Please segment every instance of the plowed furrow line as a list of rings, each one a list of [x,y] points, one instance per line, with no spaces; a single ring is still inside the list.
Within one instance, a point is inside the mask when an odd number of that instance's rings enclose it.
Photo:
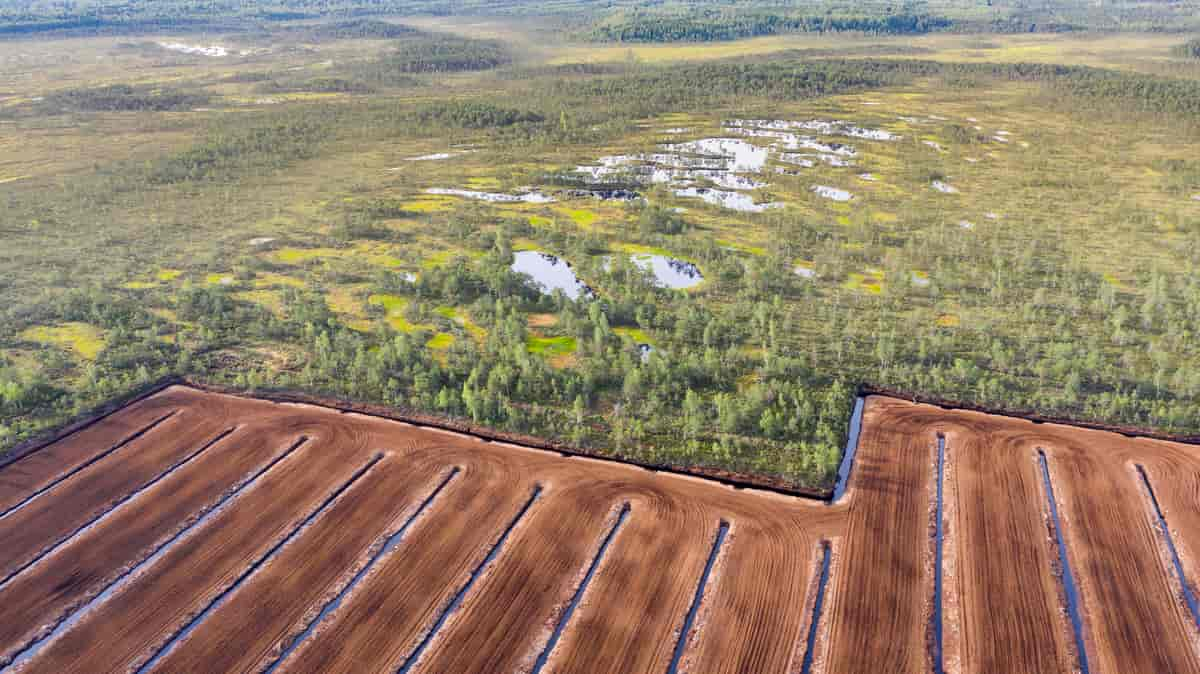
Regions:
[[[456,474],[435,466],[413,466],[389,460],[368,475],[287,547],[217,608],[176,648],[158,662],[154,671],[169,672],[216,671],[259,671],[270,666],[279,652],[286,658],[290,642],[300,643],[322,615],[334,609],[377,558],[393,549],[409,525]],[[328,607],[320,600],[334,592]],[[446,475],[436,480],[439,471]]]
[[[407,674],[421,664],[427,650],[441,634],[441,630],[460,608],[476,584],[498,557],[515,530],[521,523],[542,494],[543,487],[538,485],[517,515],[508,525],[482,561],[471,573],[466,582],[457,591],[418,644],[399,669],[399,674]],[[447,671],[439,669],[435,671]]]
[[[563,610],[549,639],[534,664],[532,674],[539,674],[552,654],[564,630],[584,596],[589,585],[613,540],[631,512],[631,506],[627,503],[622,506],[617,519],[603,539],[597,552],[584,575],[567,607]]]
[[[1165,443],[1154,443],[1154,453],[1142,451],[1139,458],[1149,478],[1153,480],[1154,494],[1171,532],[1173,544],[1191,593],[1200,600],[1200,508],[1200,451],[1196,451],[1190,456],[1181,451],[1178,445],[1164,448]]]
[[[405,536],[401,554],[390,554],[375,564],[338,608],[325,617],[315,633],[279,664],[278,672],[395,672],[418,646],[459,589],[468,582],[473,569],[481,563],[506,527],[529,499],[531,486],[501,463],[471,461],[464,464],[463,471]]]
[[[1153,515],[1169,557],[1172,568],[1178,581],[1178,589],[1196,625],[1200,627],[1200,607],[1186,575],[1171,531],[1153,485],[1143,465],[1137,465],[1136,470],[1145,488],[1148,501],[1152,507]]]
[[[830,542],[826,541],[821,544],[822,551],[820,565],[819,576],[805,643],[805,648],[800,670],[800,674],[809,674],[813,671],[819,640],[820,630],[832,559],[832,548]]]
[[[191,418],[185,410],[156,427],[162,432],[148,434],[126,445],[123,451],[84,469],[0,521],[0,537],[5,543],[0,549],[0,578],[9,578],[17,571],[109,510],[131,494],[150,484],[225,431],[202,420]],[[120,457],[116,464],[110,460]]]
[[[596,554],[601,535],[619,515],[620,501],[595,500],[575,489],[561,489],[548,493],[526,525],[513,535],[510,554],[506,555],[481,579],[470,603],[443,631],[444,635],[430,647],[428,656],[415,671],[475,673],[527,671],[535,664],[537,654],[544,649],[556,620],[569,602],[580,571]],[[635,503],[631,508],[631,516],[636,519],[640,514]]]
[[[1076,580],[1083,609],[1088,663],[1096,672],[1200,672],[1196,649],[1176,647],[1186,643],[1195,629],[1187,610],[1177,599],[1172,588],[1174,580],[1163,562],[1156,533],[1147,513],[1137,479],[1125,465],[1104,461],[1105,451],[1066,443],[1046,449],[1054,497],[1057,501],[1062,538]]]
[[[123,409],[54,443],[27,455],[0,469],[0,513],[7,513],[23,502],[44,491],[78,471],[118,450],[132,440],[144,434],[178,411],[178,407],[165,407],[152,399]]]
[[[0,657],[7,656],[47,633],[70,613],[94,597],[123,573],[139,564],[234,493],[267,462],[287,454],[291,448],[280,449],[274,433],[239,431],[199,460],[182,469],[144,493],[144,497],[110,513],[39,564],[0,589],[0,606],[4,606],[5,621],[0,621]]]
[[[3,469],[0,473],[0,518],[8,517],[64,481],[97,462],[120,450],[132,442],[149,433],[179,412],[174,410],[159,416],[143,426],[127,434],[124,426],[119,429],[124,437],[105,449],[101,449],[72,467],[53,472],[52,476],[34,475],[22,471],[34,469],[26,463],[33,463],[34,455],[43,466],[54,457],[53,446],[42,451],[48,453],[31,455]],[[90,446],[100,440],[99,436],[107,436],[113,431],[107,426],[97,426],[92,434],[73,438],[72,450],[76,444]],[[42,469],[39,473],[52,471]]]
[[[827,672],[928,672],[926,648],[927,604],[931,578],[929,571],[928,493],[933,471],[930,459],[936,440],[933,428],[922,421],[908,424],[900,412],[912,408],[906,403],[873,397],[867,400],[863,428],[851,481],[845,558],[838,571],[829,608],[830,628]]]
[[[194,629],[222,607],[232,595],[244,585],[245,581],[270,562],[291,543],[309,531],[321,516],[332,510],[335,503],[345,503],[340,498],[353,487],[362,484],[363,479],[384,457],[380,453],[325,498],[321,503],[262,555],[251,563],[234,582],[224,589],[184,626],[175,632],[165,644],[146,662],[137,669],[138,674],[152,670],[163,659],[168,657],[178,643],[185,641]]]
[[[153,490],[156,485],[173,477],[208,450],[233,434],[236,428],[229,428],[202,445],[193,452],[185,456],[149,481],[111,504],[108,510],[97,515],[89,521],[82,524],[75,530],[66,534],[59,540],[51,544],[39,554],[13,570],[6,576],[0,579],[0,589],[16,576],[61,548],[73,543],[75,538],[84,535],[97,525],[114,516],[121,514],[122,507],[146,493]]]
[[[711,549],[717,515],[692,503],[680,504],[661,494],[652,492],[631,498],[632,516],[622,530],[620,544],[610,550],[593,580],[586,599],[563,634],[545,672],[595,672],[624,673],[665,672],[670,665],[681,626],[687,614]]]
[[[961,667],[964,672],[991,672],[1009,669],[1033,672],[1071,672],[1076,667],[1069,619],[1062,612],[1059,581],[1051,571],[1057,558],[1055,539],[1046,528],[1046,501],[1041,491],[1042,478],[1039,464],[1031,459],[1032,447],[1022,442],[1009,442],[1000,433],[969,433],[955,429],[947,434],[955,454],[945,479],[954,486],[946,497],[956,499],[946,519],[951,532],[946,552],[954,555],[957,574],[945,580],[945,592],[958,595],[961,622],[956,633],[960,639]]]
[[[804,626],[812,614],[804,610],[814,575],[820,571],[813,561],[814,535],[791,521],[765,523],[737,520],[735,530],[722,553],[719,583],[710,584],[699,621],[702,626],[701,638],[684,656],[682,671],[709,674],[733,674],[752,671],[791,674],[789,666],[795,652],[803,652]]]
[[[356,450],[354,438],[347,438],[343,453],[335,450],[326,437],[306,443],[286,461],[281,461],[223,509],[184,536],[65,633],[44,647],[31,664],[41,671],[66,672],[116,672],[139,666],[158,651],[185,625],[231,585],[265,553],[274,547],[332,493],[362,469],[365,454]]]
[[[667,669],[667,674],[676,674],[679,670],[683,655],[691,640],[696,618],[699,612],[716,562],[726,539],[729,529],[729,524],[723,520],[719,525],[709,556],[699,581],[690,607],[679,630],[679,634],[670,664]]]
[[[36,657],[42,648],[56,640],[118,593],[172,550],[175,545],[195,531],[199,531],[232,504],[236,503],[238,497],[263,474],[292,453],[302,444],[302,439],[243,482],[234,490],[221,498],[215,506],[193,522],[183,527],[160,544],[143,559],[116,574],[106,585],[96,584],[97,591],[67,607],[53,620],[53,614],[46,614],[36,631],[26,642],[19,645],[20,651],[16,656],[16,663],[26,662]],[[32,581],[36,578],[31,574],[20,579],[23,587],[28,588],[26,580]],[[35,588],[31,591],[35,593],[45,592],[45,587]],[[6,651],[4,663],[8,661],[8,655]],[[15,591],[18,585],[14,584],[11,588]]]

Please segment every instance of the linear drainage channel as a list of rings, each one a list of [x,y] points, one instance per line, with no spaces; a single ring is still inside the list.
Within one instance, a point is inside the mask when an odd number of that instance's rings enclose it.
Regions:
[[[383,545],[369,558],[367,562],[338,593],[335,597],[324,605],[318,615],[290,643],[266,670],[267,674],[275,672],[286,659],[306,640],[310,637],[317,627],[326,617],[340,606],[343,601],[380,559],[397,547],[413,524],[429,507],[456,476],[461,472],[461,468],[455,466],[424,500],[417,509],[394,533],[385,536]]]
[[[940,433],[937,436],[937,469],[936,482],[934,594],[931,613],[932,653],[933,667],[935,674],[944,674],[943,632],[944,626],[943,603],[943,575],[944,553],[944,490],[946,437]]]
[[[285,450],[231,491],[194,522],[167,539],[145,558],[114,579],[109,585],[62,621],[48,634],[32,641],[16,654],[9,666],[0,669],[0,674],[15,670],[37,655],[43,647],[51,643],[76,625],[94,609],[122,590],[125,584],[139,575],[141,571],[150,567],[169,552],[176,543],[192,532],[197,531],[224,511],[263,475],[290,456],[308,441],[307,436],[301,436]]]
[[[539,674],[548,660],[587,589],[607,550],[619,530],[627,519],[631,511],[630,503],[626,503],[622,506],[618,518],[603,540],[584,577],[551,635],[546,646],[537,659],[531,674]]]
[[[158,475],[114,503],[106,510],[58,540],[27,562],[11,572],[0,581],[0,589],[15,577],[109,518],[122,506],[136,498],[181,469],[190,462],[237,430],[236,426],[223,431],[196,450],[175,463]]]
[[[820,620],[822,614],[826,589],[829,580],[831,561],[831,545],[830,541],[824,541],[821,545],[823,551],[817,590],[806,643],[806,649],[801,668],[801,674],[810,674],[814,663]]]
[[[136,670],[137,674],[142,674],[151,670],[213,612],[223,604],[233,592],[239,588],[249,577],[278,554],[278,552],[305,530],[341,496],[384,458],[384,454],[378,453],[370,460],[323,500],[318,507],[292,528],[286,536],[277,542],[248,568],[229,586],[219,594],[197,615],[188,622],[181,630],[177,631],[157,653]]]
[[[171,411],[148,424],[111,447],[60,476],[28,496],[18,503],[0,513],[0,519],[5,518],[24,507],[32,501],[68,479],[112,454],[145,435],[177,413],[177,411]]]
[[[1147,473],[1142,465],[1138,464],[1136,468],[1153,506],[1161,533],[1172,559],[1175,572],[1181,587],[1185,601],[1197,626],[1200,627],[1200,604],[1189,586],[1183,567],[1163,512]]]
[[[1081,674],[1088,674],[1089,668],[1085,646],[1084,629],[1079,596],[1071,569],[1068,552],[1059,517],[1049,471],[1047,455],[1044,450],[1038,448],[1038,459],[1042,474],[1051,520],[1054,528],[1061,568],[1061,577],[1066,603],[1066,608],[1072,624]]]
[[[856,398],[848,432],[847,443],[838,471],[838,478],[829,503],[835,503],[844,495],[847,488],[851,471],[858,447],[862,424],[863,413],[865,405],[865,398],[861,396]]]
[[[666,674],[677,674],[682,657],[687,645],[689,636],[703,599],[704,595],[711,573],[729,530],[729,524],[725,521],[721,521],[709,556],[695,593],[691,606],[686,616],[668,669]]]
[[[498,555],[513,531],[538,499],[543,491],[543,487],[539,483],[534,489],[530,497],[504,531],[483,560],[472,572],[466,583],[460,588],[415,649],[405,661],[398,671],[398,674],[407,674],[416,666],[424,652],[451,615],[458,609],[464,598],[484,571]]]

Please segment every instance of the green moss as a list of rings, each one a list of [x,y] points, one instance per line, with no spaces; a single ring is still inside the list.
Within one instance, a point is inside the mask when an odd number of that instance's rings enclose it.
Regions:
[[[675,255],[666,249],[659,247],[628,243],[619,243],[614,246],[615,250],[632,254],[644,254],[661,255],[669,257],[675,257]]]
[[[577,348],[577,340],[573,337],[544,337],[529,335],[526,340],[527,350],[531,353],[551,357],[574,353]]]
[[[383,294],[376,294],[368,297],[368,304],[382,306],[386,313],[387,322],[398,331],[410,333],[420,329],[426,329],[432,326],[413,324],[406,319],[404,314],[409,302],[408,298],[395,295]]]
[[[416,200],[405,203],[402,207],[404,210],[417,213],[426,213],[446,211],[452,209],[453,201],[447,198],[430,197]]]
[[[21,339],[38,343],[57,346],[71,350],[86,360],[94,360],[106,346],[106,340],[103,329],[90,324],[78,322],[68,322],[54,326],[36,326],[23,331],[20,335]]]
[[[301,265],[313,260],[334,259],[362,259],[373,265],[391,268],[395,268],[405,265],[404,261],[391,255],[389,247],[378,244],[360,244],[350,248],[285,248],[274,251],[270,254],[271,258],[280,263],[292,265]]]
[[[283,300],[281,295],[278,291],[260,289],[235,293],[234,296],[238,299],[260,305],[270,310],[277,315],[282,315],[284,310]]]
[[[877,295],[882,293],[883,287],[883,279],[873,274],[850,273],[847,280],[844,285],[847,289],[864,292]]]
[[[304,249],[294,248],[285,248],[274,251],[271,255],[275,260],[282,263],[295,265],[302,264],[314,259],[319,259],[338,256],[341,252],[337,249],[325,248]]]
[[[448,263],[454,254],[451,250],[443,250],[428,255],[421,263],[423,268],[430,269],[440,267]]]
[[[741,242],[725,239],[716,239],[716,243],[721,246],[747,253],[758,256],[766,256],[766,250],[764,247],[754,246]]]
[[[569,215],[574,222],[582,227],[591,227],[595,222],[598,216],[594,211],[583,209],[568,210]]]
[[[624,327],[614,328],[614,332],[622,336],[627,337],[640,344],[653,344],[654,342],[646,332],[640,328]]]
[[[287,287],[304,288],[307,284],[303,280],[289,276],[270,272],[258,273],[254,281],[255,287],[262,289],[276,287]]]
[[[502,184],[500,180],[494,177],[472,177],[467,179],[466,185],[469,189],[480,190],[497,190],[501,188]]]

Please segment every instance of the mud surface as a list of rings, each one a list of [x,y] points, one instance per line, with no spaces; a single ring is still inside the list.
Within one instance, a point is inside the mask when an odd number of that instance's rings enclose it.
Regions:
[[[718,483],[513,445],[318,406],[247,399],[174,385],[0,469],[13,511],[0,519],[9,568],[35,560],[0,587],[0,657],[15,670],[47,672],[146,671],[344,671],[481,672],[529,671],[575,592],[616,512],[628,503],[628,518],[612,541],[542,670],[548,672],[638,672],[667,670],[720,522],[730,523],[730,532],[686,640],[681,671],[783,671],[803,634],[802,603],[812,580],[811,551],[818,541],[840,535],[842,512],[819,501],[728,487]]]
[[[1078,591],[1086,653],[1092,671],[1200,672],[1196,625],[1181,588],[1198,577],[1200,450],[1193,446],[869,396],[848,491],[832,504],[515,445],[316,405],[258,400],[171,385],[0,468],[2,564],[10,578],[0,584],[0,664],[4,671],[530,672],[544,653],[543,672],[795,672],[928,672],[936,666],[926,630],[935,602],[944,601],[945,671],[1074,671],[1080,661],[1064,601],[1056,534],[1061,534]],[[938,435],[945,437],[943,595],[935,596],[930,520]],[[1151,481],[1180,562],[1165,553],[1159,516],[1136,467]],[[1045,453],[1059,520],[1050,527],[1038,453]],[[833,561],[819,607],[815,600],[825,544]],[[598,558],[598,548],[627,506],[625,518]],[[714,558],[714,535],[725,523],[728,531]]]
[[[1199,672],[1195,627],[1169,559],[1161,551],[1155,515],[1132,464],[1145,465],[1162,500],[1187,579],[1195,584],[1196,565],[1191,553],[1200,542],[1196,518],[1195,476],[1200,472],[1200,448],[1180,443],[1130,438],[1114,433],[930,406],[871,395],[868,400],[854,474],[851,479],[844,570],[833,593],[830,672],[869,671],[871,662],[881,671],[931,671],[933,658],[922,630],[934,597],[928,515],[938,432],[944,434],[950,461],[945,478],[947,553],[954,562],[953,572],[945,574],[945,590],[956,602],[943,613],[947,642],[953,641],[956,653],[945,652],[947,671],[978,672],[1009,671],[1068,672],[1080,670],[1067,612],[1054,532],[1049,525],[1048,502],[1041,483],[1038,450],[1046,452],[1062,535],[1082,606],[1084,641],[1090,672]]]

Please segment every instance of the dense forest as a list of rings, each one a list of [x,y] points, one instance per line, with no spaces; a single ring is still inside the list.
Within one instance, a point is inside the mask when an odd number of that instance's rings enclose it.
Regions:
[[[793,16],[749,11],[712,11],[673,15],[639,12],[613,15],[584,34],[586,38],[599,41],[640,42],[718,41],[785,33],[823,33],[856,32],[877,35],[919,34],[952,28],[954,21],[944,17],[914,14]]]
[[[377,0],[368,4],[351,0],[275,0],[256,4],[231,0],[86,0],[68,3],[46,1],[0,0],[0,37],[45,34],[61,35],[136,34],[205,30],[238,33],[272,30],[281,23],[335,17],[356,21],[365,16],[398,15],[550,17],[557,26],[568,26],[576,36],[605,41],[710,41],[791,32],[849,32],[875,34],[912,34],[948,30],[987,33],[1064,32],[1082,30],[1144,30],[1177,32],[1200,29],[1200,21],[1188,3],[1150,3],[1127,0],[1098,4],[1076,0],[1052,0],[1035,4],[992,1],[978,3],[949,0],[919,0],[898,4],[879,0],[846,4],[835,0],[756,0],[734,3],[723,0],[562,0],[550,4],[531,0]],[[348,37],[356,31],[327,31],[320,39]],[[373,37],[393,37],[385,31]]]
[[[1187,43],[1180,45],[1174,50],[1177,55],[1183,56],[1189,58],[1200,59],[1200,38],[1199,38],[1187,42]]]

